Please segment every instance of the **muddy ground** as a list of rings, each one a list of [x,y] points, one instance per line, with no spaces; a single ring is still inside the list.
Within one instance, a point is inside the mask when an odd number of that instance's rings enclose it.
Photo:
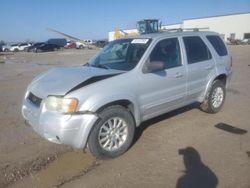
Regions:
[[[249,119],[250,109],[250,46],[229,46],[233,56],[234,75],[231,84],[228,89],[226,102],[221,112],[213,115],[205,113],[199,110],[196,104],[188,106],[143,123],[137,131],[136,141],[129,151],[119,158],[106,161],[96,161],[87,150],[86,154],[81,151],[74,151],[68,147],[50,143],[36,135],[30,128],[25,126],[20,110],[23,96],[27,86],[35,75],[51,67],[58,66],[81,64],[85,63],[97,50],[74,50],[36,54],[32,53],[17,53],[13,55],[0,55],[0,62],[0,172],[0,187],[53,187],[57,186],[62,187],[178,187],[231,187],[250,188],[250,123]],[[230,133],[227,125],[233,126]],[[219,129],[221,126],[227,129]]]

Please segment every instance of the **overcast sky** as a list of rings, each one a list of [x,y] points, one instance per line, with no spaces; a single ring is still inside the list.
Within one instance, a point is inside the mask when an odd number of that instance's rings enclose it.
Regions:
[[[0,40],[17,42],[27,40],[42,41],[52,37],[61,37],[45,29],[49,27],[83,39],[88,38],[97,39],[108,38],[108,32],[117,27],[124,29],[129,28],[134,28],[137,20],[144,18],[157,18],[161,20],[163,24],[179,23],[184,19],[217,15],[221,15],[233,13],[250,12],[250,0],[184,0],[180,1],[174,0],[124,0],[122,1],[114,0],[43,0],[0,0]]]

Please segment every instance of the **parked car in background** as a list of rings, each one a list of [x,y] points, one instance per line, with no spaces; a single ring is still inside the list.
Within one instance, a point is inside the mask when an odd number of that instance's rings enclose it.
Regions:
[[[17,43],[13,44],[11,44],[9,50],[10,51],[18,51],[19,47],[19,44]]]
[[[10,51],[11,45],[10,44],[6,44],[2,46],[2,50],[3,52],[7,52]]]
[[[68,41],[70,42],[66,42],[68,43],[64,46],[65,49],[69,49],[76,48],[76,43],[74,42]]]
[[[35,48],[37,49],[34,51],[38,53],[39,52],[43,52],[56,51],[62,48],[63,47],[56,45],[58,44],[51,44],[45,43],[41,45]]]
[[[22,51],[26,50],[24,49],[28,47],[32,45],[29,43],[19,43],[17,44],[12,44],[10,48],[10,51],[15,52]]]
[[[93,40],[91,39],[85,39],[84,42],[88,44],[94,44]]]
[[[3,50],[3,48],[1,48],[5,45],[7,45],[2,41],[0,41],[0,52],[4,51]]]
[[[50,44],[54,44],[60,47],[64,47],[67,43],[67,40],[64,38],[52,38],[50,39],[45,43]]]
[[[95,42],[95,46],[99,48],[103,48],[107,43],[108,45],[108,41],[106,40],[98,40]]]
[[[78,41],[76,43],[76,49],[83,49],[87,47],[87,45],[85,43]]]
[[[26,51],[29,52],[36,52],[37,47],[42,46],[40,45],[44,44],[44,42],[39,42],[35,43],[32,45],[26,48]]]

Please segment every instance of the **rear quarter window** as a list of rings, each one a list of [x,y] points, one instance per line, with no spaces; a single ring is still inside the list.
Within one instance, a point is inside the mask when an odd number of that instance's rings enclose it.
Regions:
[[[208,60],[212,58],[211,54],[208,48],[202,39],[198,36],[186,36],[188,37],[183,37],[184,42],[187,56],[188,64],[191,64],[200,62]]]
[[[215,50],[219,56],[224,56],[228,55],[228,53],[226,47],[224,43],[220,37],[215,35],[208,35],[210,36],[206,36],[206,37],[212,45]]]

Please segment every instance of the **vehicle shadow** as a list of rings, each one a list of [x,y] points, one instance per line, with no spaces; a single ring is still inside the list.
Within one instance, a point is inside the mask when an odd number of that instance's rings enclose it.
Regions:
[[[159,122],[164,120],[175,116],[186,112],[196,108],[199,108],[200,104],[198,103],[193,103],[193,104],[186,106],[170,112],[164,114],[154,118],[146,121],[142,123],[139,127],[136,128],[136,130],[133,143],[132,145],[134,145],[139,139],[145,130],[152,125],[153,125]]]
[[[183,155],[184,164],[186,169],[184,175],[178,179],[176,186],[176,188],[216,188],[218,184],[218,179],[214,172],[202,162],[199,154],[197,150],[192,147],[186,147],[188,148],[180,149],[179,151],[179,155]]]

